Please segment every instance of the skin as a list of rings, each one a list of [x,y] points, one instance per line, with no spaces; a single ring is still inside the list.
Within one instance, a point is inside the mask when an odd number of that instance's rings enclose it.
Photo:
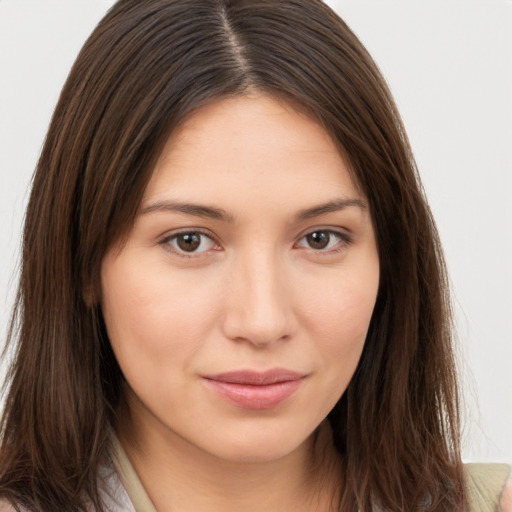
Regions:
[[[172,133],[156,165],[134,225],[125,243],[108,251],[102,266],[102,307],[111,343],[126,380],[126,403],[117,432],[158,511],[175,510],[328,510],[336,495],[340,480],[329,431],[319,426],[345,390],[358,364],[377,294],[379,279],[379,262],[370,213],[338,149],[322,127],[289,104],[260,94],[219,100],[194,112]],[[204,375],[243,369],[262,371],[282,367],[305,375],[295,393],[271,409],[253,410],[231,404],[205,384]],[[187,252],[183,231],[194,235],[201,245]],[[222,218],[214,218],[213,212],[175,205],[196,204],[222,211]],[[311,245],[320,239],[327,246]]]

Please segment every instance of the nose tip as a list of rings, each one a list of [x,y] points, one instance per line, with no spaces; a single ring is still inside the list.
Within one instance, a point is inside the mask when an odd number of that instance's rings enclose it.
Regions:
[[[282,274],[268,264],[267,266],[252,267],[252,272],[249,268],[233,277],[224,324],[224,333],[228,338],[238,341],[246,341],[257,347],[263,347],[281,341],[287,340],[292,335],[292,309]]]
[[[268,317],[258,317],[252,312],[247,312],[238,324],[232,324],[227,333],[230,338],[236,341],[246,341],[257,347],[263,347],[277,342],[286,340],[289,336],[286,329],[284,318],[278,318],[274,314],[274,318]]]

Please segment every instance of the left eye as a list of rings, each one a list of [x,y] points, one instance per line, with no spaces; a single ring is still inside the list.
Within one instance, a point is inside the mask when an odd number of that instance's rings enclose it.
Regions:
[[[309,233],[300,239],[297,245],[300,247],[304,247],[320,251],[332,249],[341,243],[347,241],[342,234],[331,230],[318,230]]]
[[[163,243],[170,246],[175,251],[179,253],[201,253],[209,250],[216,246],[215,242],[208,236],[200,232],[187,232],[176,234],[166,239]]]

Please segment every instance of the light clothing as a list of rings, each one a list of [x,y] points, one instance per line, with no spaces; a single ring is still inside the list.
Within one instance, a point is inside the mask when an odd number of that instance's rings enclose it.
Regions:
[[[512,512],[512,470],[507,464],[465,464],[467,478],[470,512]],[[120,481],[117,485],[123,488],[124,493],[121,497],[125,500],[120,504],[121,508],[113,509],[113,512],[127,511],[132,512],[157,512],[145,490],[119,441],[115,439],[114,443],[115,457],[114,464]],[[129,505],[125,505],[127,497]]]
[[[114,437],[113,444],[113,467],[101,469],[99,477],[102,481],[102,498],[109,512],[157,512],[120,442]],[[511,468],[504,464],[465,464],[469,496],[470,512],[512,512],[512,475]],[[10,505],[0,503],[0,512],[17,512]]]

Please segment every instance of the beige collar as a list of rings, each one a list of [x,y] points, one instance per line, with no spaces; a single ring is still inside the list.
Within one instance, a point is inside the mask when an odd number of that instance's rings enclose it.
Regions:
[[[121,482],[133,505],[136,512],[158,512],[151,501],[126,453],[116,435],[112,437],[112,445],[113,449],[112,458],[113,464]]]

